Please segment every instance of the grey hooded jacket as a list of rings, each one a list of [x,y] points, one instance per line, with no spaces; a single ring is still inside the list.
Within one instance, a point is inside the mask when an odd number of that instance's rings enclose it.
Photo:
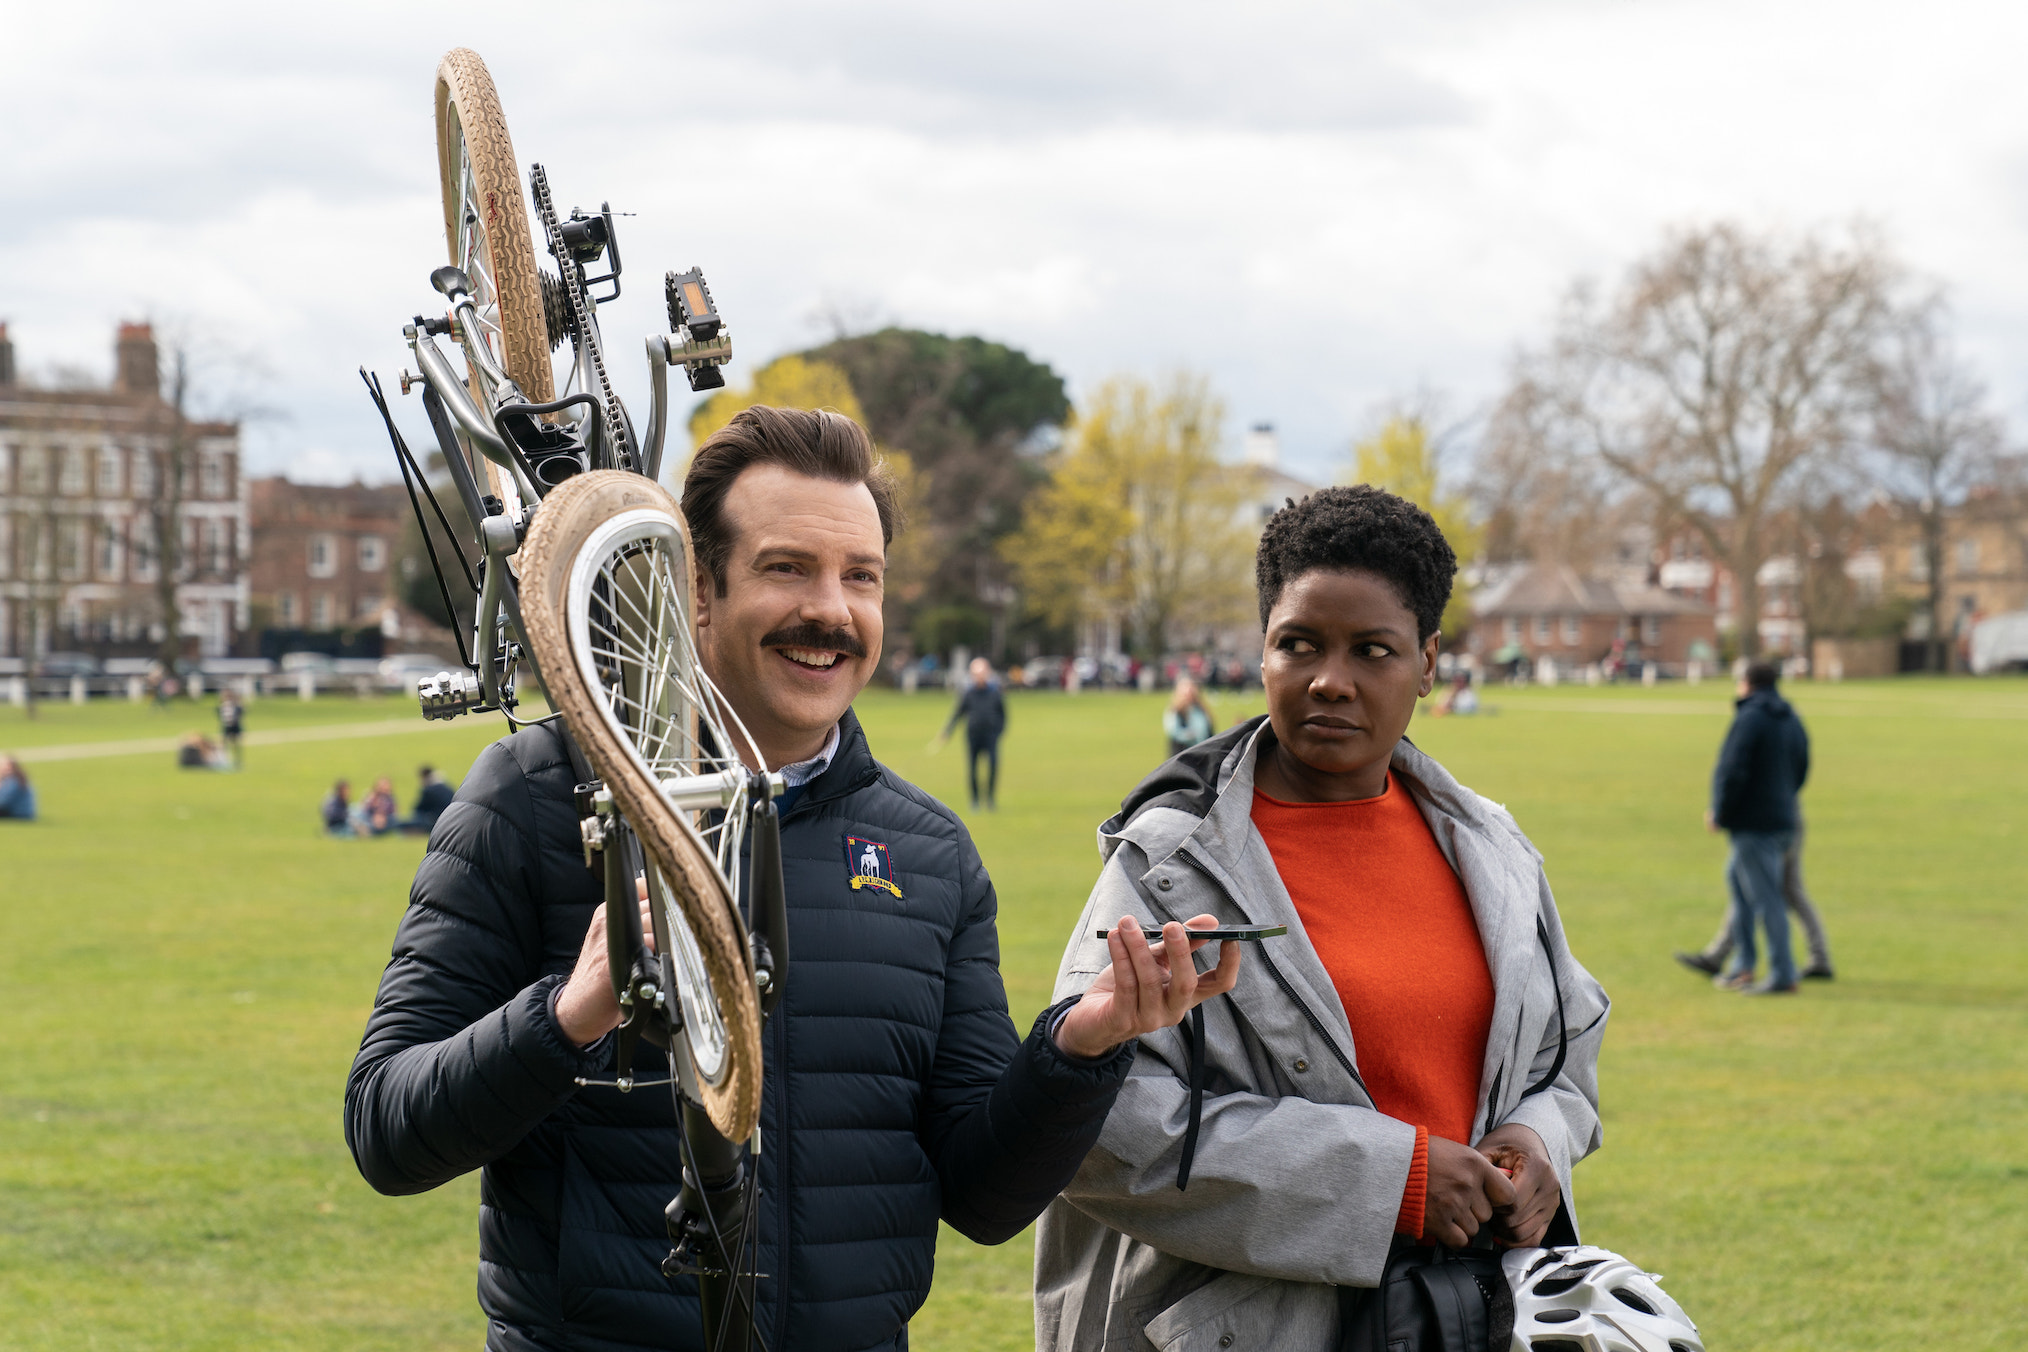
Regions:
[[[1255,758],[1274,736],[1265,718],[1245,723],[1165,764],[1099,830],[1105,866],[1061,963],[1055,999],[1082,991],[1108,962],[1094,931],[1130,913],[1155,924],[1207,912],[1224,922],[1286,924],[1290,934],[1248,948],[1235,991],[1207,1004],[1203,1118],[1187,1192],[1176,1187],[1188,1111],[1186,1039],[1180,1027],[1142,1038],[1130,1076],[1081,1171],[1038,1223],[1035,1290],[1038,1352],[1125,1348],[1188,1352],[1270,1347],[1288,1352],[1338,1348],[1341,1287],[1372,1288],[1381,1278],[1414,1149],[1415,1127],[1377,1112],[1363,1085],[1347,1017],[1251,816]],[[1503,808],[1462,787],[1439,765],[1403,739],[1391,762],[1467,891],[1493,979],[1495,999],[1475,1115],[1478,1135],[1514,1121],[1539,1134],[1563,1184],[1551,1241],[1576,1241],[1571,1166],[1600,1145],[1595,1068],[1609,1005],[1602,987],[1571,957],[1539,855]]]

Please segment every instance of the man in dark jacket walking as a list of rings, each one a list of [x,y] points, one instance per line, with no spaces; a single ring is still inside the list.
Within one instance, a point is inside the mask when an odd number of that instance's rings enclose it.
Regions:
[[[1733,948],[1730,966],[1716,978],[1719,987],[1751,994],[1788,994],[1796,992],[1798,975],[1792,953],[1783,881],[1784,861],[1795,844],[1801,821],[1797,798],[1809,771],[1809,740],[1801,720],[1777,692],[1777,670],[1771,663],[1757,662],[1747,667],[1735,716],[1714,770],[1708,828],[1728,831],[1732,844],[1726,875],[1732,902]],[[1769,960],[1767,977],[1756,983],[1756,927],[1765,931]]]
[[[976,812],[981,802],[978,766],[982,756],[987,762],[985,804],[990,811],[996,807],[998,757],[997,746],[1007,722],[1004,699],[989,662],[981,656],[969,664],[969,680],[939,738],[939,745],[948,740],[952,730],[961,720],[965,723],[970,805]]]
[[[683,500],[698,563],[697,614],[702,661],[789,790],[779,800],[792,958],[781,1003],[767,1026],[759,1173],[756,1327],[773,1349],[897,1349],[929,1288],[939,1219],[988,1244],[1016,1235],[1070,1179],[1099,1130],[1143,1032],[1174,1025],[1194,1003],[1233,987],[1237,944],[1200,979],[1182,925],[1168,925],[1154,953],[1130,918],[1113,935],[1114,967],[1083,1000],[1046,1010],[1025,1041],[1015,1035],[998,972],[994,889],[964,828],[949,810],[875,761],[850,705],[879,662],[884,553],[894,527],[893,491],[863,428],[838,415],[754,407],[708,439],[692,459]],[[607,973],[600,879],[583,866],[571,748],[551,725],[509,736],[482,754],[431,838],[347,1087],[346,1134],[362,1173],[383,1193],[414,1193],[482,1168],[479,1288],[491,1352],[703,1348],[694,1282],[662,1277],[666,1205],[680,1188],[677,1121],[665,1095],[576,1087],[573,1077],[608,1078],[617,1007]],[[644,1046],[634,1072],[645,1080],[665,1073]]]

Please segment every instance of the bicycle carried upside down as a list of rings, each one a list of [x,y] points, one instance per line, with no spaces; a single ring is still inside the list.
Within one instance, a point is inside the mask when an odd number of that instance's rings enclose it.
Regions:
[[[775,775],[697,658],[690,535],[676,500],[657,482],[668,423],[668,368],[682,367],[693,392],[721,386],[732,345],[700,269],[665,276],[670,333],[646,338],[652,408],[642,436],[610,383],[596,309],[620,296],[622,266],[613,211],[557,213],[544,167],[532,165],[528,182],[542,241],[558,271],[539,269],[504,116],[489,73],[477,53],[457,48],[439,63],[434,101],[449,263],[429,275],[447,311],[403,326],[420,374],[400,376],[402,394],[417,389],[467,523],[475,564],[394,421],[378,378],[361,373],[385,422],[446,607],[455,613],[436,536],[476,596],[470,649],[458,633],[462,669],[422,679],[417,694],[426,720],[499,710],[514,728],[560,719],[573,752],[585,863],[603,876],[609,964],[621,1013],[613,1081],[578,1081],[619,1091],[667,1084],[680,1123],[682,1190],[667,1208],[672,1249],[662,1271],[697,1276],[707,1347],[742,1351],[752,1345],[762,1023],[780,1001],[788,956]],[[518,719],[517,685],[525,667],[555,711],[541,720]],[[669,1052],[667,1079],[637,1080],[632,1068],[642,1039]],[[550,354],[571,345],[560,394]],[[644,942],[636,898],[643,888],[654,946]],[[463,353],[462,377],[437,341],[448,336]]]

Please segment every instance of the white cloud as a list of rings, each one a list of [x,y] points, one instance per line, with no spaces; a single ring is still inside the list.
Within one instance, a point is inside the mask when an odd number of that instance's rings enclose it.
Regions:
[[[494,6],[482,30],[427,7],[68,6],[20,15],[0,60],[0,164],[13,208],[0,223],[0,303],[25,365],[108,361],[116,318],[171,313],[260,355],[288,417],[251,437],[263,467],[387,475],[390,459],[354,368],[400,368],[399,324],[434,299],[424,279],[440,257],[428,84],[438,54],[463,41],[482,49],[502,89],[521,159],[546,161],[562,202],[636,210],[622,227],[630,290],[605,318],[622,391],[640,390],[638,334],[659,325],[659,273],[702,263],[732,323],[742,367],[813,338],[810,316],[830,304],[1019,344],[1087,388],[1112,371],[1185,364],[1211,371],[1238,424],[1273,417],[1300,466],[1327,475],[1376,402],[1430,382],[1471,403],[1497,394],[1507,353],[1539,336],[1560,291],[1580,272],[1610,278],[1675,224],[1724,217],[1787,230],[1873,219],[1917,269],[1951,284],[1967,340],[2011,413],[2028,412],[2028,242],[2022,190],[2028,89],[2013,70],[2028,14],[2005,5],[1572,0],[1568,3],[993,5],[871,0],[858,5]],[[564,46],[566,14],[585,47]]]

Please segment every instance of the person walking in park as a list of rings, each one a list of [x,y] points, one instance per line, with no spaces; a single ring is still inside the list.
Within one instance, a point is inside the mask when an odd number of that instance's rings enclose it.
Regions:
[[[1571,954],[1541,859],[1507,811],[1465,787],[1404,737],[1418,700],[1430,691],[1456,556],[1430,516],[1409,502],[1371,486],[1327,488],[1274,514],[1256,556],[1267,712],[1174,758],[1137,787],[1100,831],[1104,870],[1060,964],[1057,998],[1085,989],[1104,961],[1091,935],[1100,915],[1212,913],[1223,923],[1286,925],[1287,935],[1264,940],[1228,998],[1205,1004],[1184,1029],[1142,1037],[1129,1079],[1084,1165],[1037,1227],[1035,1293],[1038,1352],[1141,1346],[1338,1352],[1348,1326],[1375,1316],[1369,1294],[1411,1247],[1577,1243],[1572,1167],[1601,1144],[1596,1065],[1610,1004]]]
[[[1169,756],[1173,757],[1213,736],[1216,728],[1197,681],[1185,675],[1178,678],[1162,720]]]
[[[1794,841],[1783,856],[1781,887],[1788,913],[1803,927],[1809,961],[1798,974],[1801,980],[1832,980],[1836,975],[1829,951],[1828,939],[1818,911],[1803,884],[1800,867],[1806,827],[1799,808]],[[1716,976],[1725,971],[1734,947],[1734,927],[1729,903],[1716,934],[1702,950],[1693,951],[1676,950],[1674,957],[1681,965],[1707,976]]]
[[[1133,1042],[1232,986],[1240,961],[1234,945],[1200,978],[1185,923],[1162,926],[1155,946],[1135,919],[1114,917],[1108,970],[1016,1035],[999,970],[995,891],[964,825],[949,809],[875,760],[851,705],[880,662],[886,551],[899,524],[893,483],[862,426],[838,414],[752,406],[702,442],[687,471],[682,503],[697,561],[695,612],[702,666],[789,788],[778,798],[791,944],[782,1001],[767,1026],[759,1176],[756,1325],[766,1347],[899,1350],[930,1285],[940,1218],[980,1243],[1016,1236],[1075,1172],[1134,1062]],[[679,1133],[668,1095],[578,1088],[578,1078],[609,1078],[618,1007],[607,970],[602,878],[586,869],[573,789],[583,778],[566,734],[548,723],[524,729],[483,751],[431,837],[346,1089],[346,1137],[363,1176],[382,1193],[416,1193],[481,1168],[479,1293],[491,1350],[705,1347],[693,1280],[663,1278],[665,1206],[680,1188]],[[869,843],[891,888],[851,888]],[[665,1073],[644,1045],[634,1069],[645,1080]]]
[[[0,820],[35,820],[37,808],[35,793],[25,772],[13,755],[0,755]]]
[[[218,707],[218,718],[225,749],[235,770],[243,768],[242,734],[243,730],[243,710],[240,701],[229,688],[221,694]]]
[[[1007,720],[1003,694],[989,662],[980,656],[969,663],[969,683],[960,696],[950,718],[937,739],[939,747],[947,742],[954,727],[962,720],[965,724],[970,802],[974,812],[981,806],[979,763],[983,757],[987,765],[985,804],[988,810],[996,809],[998,757],[998,743],[1005,729]]]
[[[1791,903],[1784,876],[1793,853],[1796,857],[1795,893],[1801,897],[1799,856],[1802,820],[1797,799],[1809,773],[1809,738],[1800,718],[1778,692],[1778,668],[1762,660],[1748,666],[1737,688],[1736,713],[1714,768],[1707,830],[1729,832],[1731,848],[1725,872],[1731,901],[1732,944],[1727,966],[1714,977],[1719,988],[1754,995],[1795,994],[1799,976],[1792,953],[1788,913]],[[1830,975],[1819,924],[1812,942],[1813,975]],[[1766,977],[1756,982],[1756,931],[1764,933],[1769,959]],[[1816,915],[1803,896],[1811,920]]]

